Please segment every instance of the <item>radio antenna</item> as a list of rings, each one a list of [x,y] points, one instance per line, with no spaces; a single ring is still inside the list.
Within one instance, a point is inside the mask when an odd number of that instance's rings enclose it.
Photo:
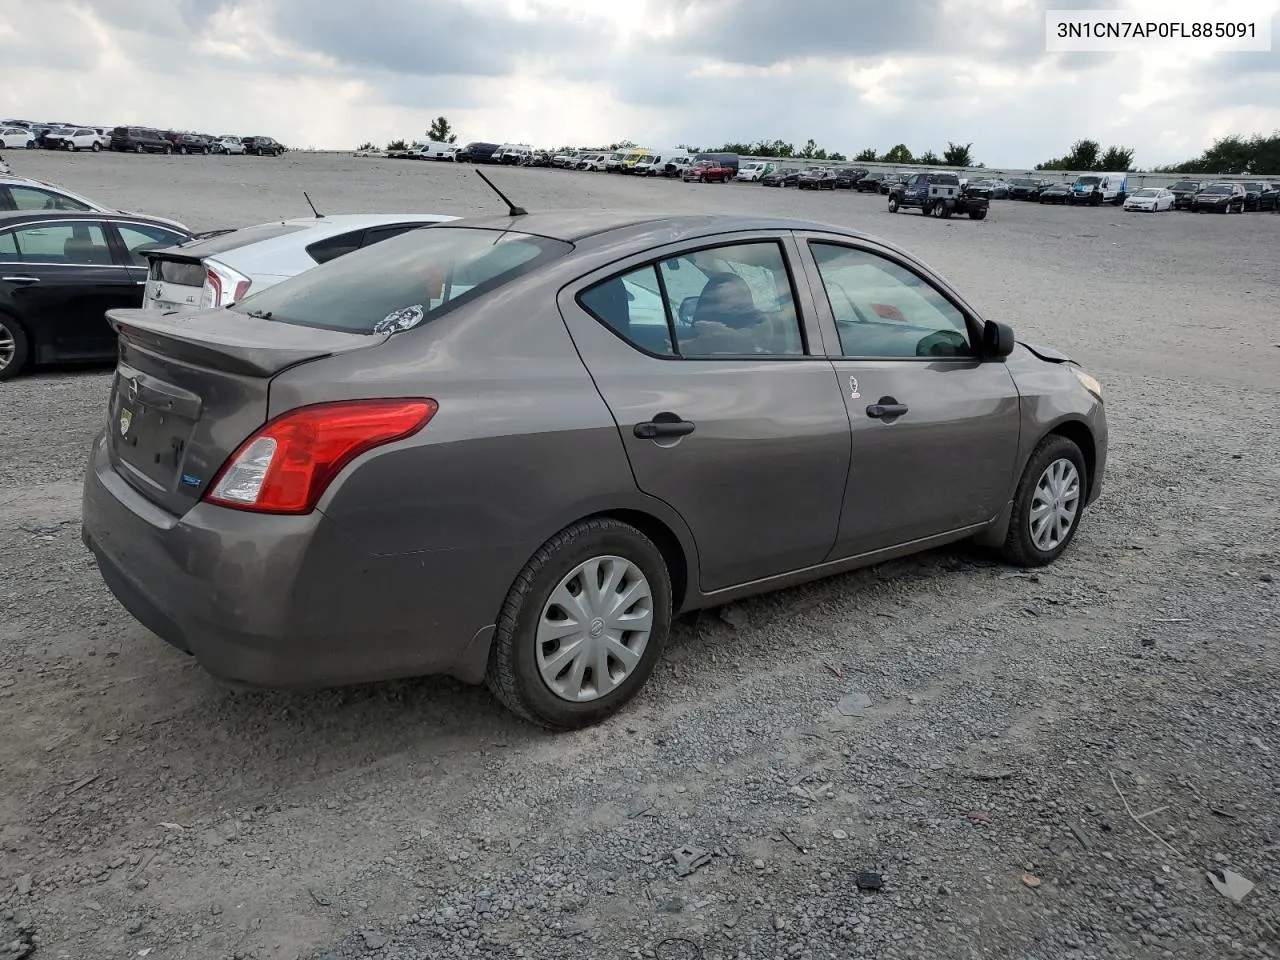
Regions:
[[[317,219],[323,218],[323,215],[319,213],[306,191],[303,191],[305,199]]]
[[[497,194],[508,207],[510,216],[514,218],[520,216],[527,215],[528,211],[521,207],[515,205],[481,170],[474,170],[480,178]]]

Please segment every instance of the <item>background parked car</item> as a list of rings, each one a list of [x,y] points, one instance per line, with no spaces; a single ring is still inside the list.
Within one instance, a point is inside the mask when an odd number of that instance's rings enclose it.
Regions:
[[[241,141],[245,148],[246,153],[262,156],[270,156],[277,157],[285,153],[285,147],[273,138],[265,136],[247,136]]]
[[[199,154],[208,155],[211,151],[212,139],[200,134],[167,131],[163,134],[173,147],[173,152],[184,155],[191,154]]]
[[[189,235],[190,231],[182,224],[174,220],[112,208],[69,191],[61,186],[32,178],[7,175],[0,178],[0,211],[37,212],[56,211],[79,212],[93,212],[130,217],[137,217],[166,225],[181,233]]]
[[[1191,180],[1182,180],[1174,184],[1169,188],[1174,197],[1174,210],[1184,209],[1189,210],[1194,208],[1195,196],[1209,184],[1201,181]]]
[[[1245,192],[1243,187],[1238,183],[1221,182],[1208,184],[1195,198],[1193,208],[1197,213],[1210,212],[1226,214],[1235,213],[1243,213],[1245,209]]]
[[[854,187],[857,192],[868,192],[875,193],[880,192],[880,186],[882,181],[886,178],[886,174],[879,172],[872,172],[866,174],[861,178],[855,182]]]
[[[888,195],[895,187],[909,183],[918,175],[913,172],[905,172],[888,175],[878,182],[878,191],[883,195]]]
[[[855,189],[858,182],[867,175],[867,171],[863,169],[851,168],[842,168],[836,171],[836,178],[835,187],[838,189],[846,189],[851,190]]]
[[[173,153],[173,143],[162,132],[154,128],[117,126],[112,131],[108,147],[113,151],[141,153],[146,152]]]
[[[1166,188],[1146,187],[1127,197],[1122,208],[1127,211],[1148,212],[1161,212],[1173,209],[1174,197],[1171,191]]]
[[[488,142],[479,141],[466,144],[455,154],[455,161],[461,163],[488,164],[501,162],[495,156],[501,148],[499,144]]]
[[[713,159],[698,159],[682,173],[683,182],[693,182],[708,183],[712,182],[725,183],[732,179],[735,173],[732,169]]]
[[[753,161],[742,164],[734,179],[743,182],[754,182],[773,172],[776,168],[776,164],[768,161]]]
[[[969,184],[970,189],[976,188],[982,191],[991,199],[1009,199],[1010,193],[1009,183],[999,179],[987,178]]]
[[[116,337],[104,316],[107,309],[140,307],[146,271],[145,250],[155,245],[169,246],[190,236],[167,223],[137,216],[71,211],[37,212],[24,211],[0,214],[0,381],[16,376],[32,364],[110,359],[116,355]]]
[[[1280,189],[1275,184],[1261,181],[1250,181],[1241,184],[1245,192],[1245,210],[1258,212],[1275,209],[1280,195]]]
[[[211,145],[211,152],[219,154],[234,155],[242,155],[246,152],[244,146],[239,137],[227,135],[217,138]]]
[[[834,170],[826,167],[810,167],[800,173],[796,185],[798,189],[835,190],[836,175]]]
[[[0,148],[23,149],[34,149],[35,143],[30,130],[24,127],[16,126],[0,127]]]
[[[1039,178],[1014,178],[1008,182],[1008,198],[1014,200],[1036,200],[1044,188],[1048,185],[1049,181]]]
[[[797,166],[779,167],[773,172],[761,178],[760,182],[762,186],[784,188],[797,185],[801,170]]]
[[[1037,199],[1040,204],[1069,204],[1072,199],[1072,192],[1071,185],[1066,183],[1051,183],[1043,189]]]
[[[45,146],[49,149],[61,149],[73,152],[81,150],[101,151],[105,145],[109,143],[109,137],[105,137],[95,130],[87,127],[63,127],[50,131],[45,138]]]
[[[412,230],[457,218],[425,214],[356,214],[290,219],[222,232],[175,247],[150,250],[145,307],[153,309],[194,309],[224,307],[321,264]]]

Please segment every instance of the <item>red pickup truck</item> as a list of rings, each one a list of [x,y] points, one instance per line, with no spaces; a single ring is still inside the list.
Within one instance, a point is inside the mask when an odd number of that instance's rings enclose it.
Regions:
[[[687,168],[682,175],[682,181],[687,182],[715,182],[728,183],[733,177],[735,172],[731,167],[726,166],[715,160],[700,160]]]

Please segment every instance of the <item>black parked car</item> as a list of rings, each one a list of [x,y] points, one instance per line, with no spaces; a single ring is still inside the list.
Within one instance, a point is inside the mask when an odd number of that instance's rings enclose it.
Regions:
[[[1008,198],[1012,200],[1023,200],[1030,201],[1038,199],[1041,192],[1049,185],[1049,181],[1037,178],[1015,178],[1009,181],[1008,192]]]
[[[836,178],[835,187],[838,189],[844,189],[853,190],[858,182],[867,175],[868,171],[861,169],[842,168],[836,172]]]
[[[1193,209],[1197,212],[1210,212],[1226,214],[1235,213],[1243,213],[1245,209],[1245,190],[1239,183],[1210,183],[1195,197]]]
[[[992,199],[1010,199],[1010,188],[1009,184],[1002,180],[994,179],[983,179],[970,184],[970,189],[977,189],[985,191],[988,196]]]
[[[455,161],[461,163],[480,163],[491,164],[501,162],[495,159],[495,154],[501,149],[499,144],[487,142],[471,142],[462,147],[455,155]]]
[[[878,187],[878,191],[883,195],[887,195],[897,186],[906,184],[912,181],[917,174],[909,172],[889,175],[880,181]]]
[[[190,133],[180,133],[167,130],[164,135],[171,145],[174,153],[185,154],[209,154],[212,149],[212,139],[203,135]]]
[[[1072,196],[1071,185],[1066,183],[1051,183],[1042,190],[1037,199],[1040,204],[1068,204]]]
[[[1275,210],[1280,199],[1280,186],[1267,182],[1252,181],[1242,183],[1245,193],[1245,210],[1259,212],[1269,210]]]
[[[882,182],[887,176],[883,173],[875,172],[877,173],[868,173],[854,183],[854,187],[859,192],[880,192],[880,186]]]
[[[835,171],[829,168],[821,167],[811,167],[800,173],[796,184],[799,189],[806,189],[823,190],[827,189],[834,190],[836,177]]]
[[[191,236],[153,218],[98,212],[0,212],[0,380],[14,377],[30,364],[64,361],[110,360],[116,357],[116,338],[104,315],[108,309],[141,307],[148,266],[144,251],[185,241]]]
[[[760,182],[763,186],[784,188],[797,185],[801,172],[799,168],[791,167],[777,169],[773,172],[762,177]]]
[[[282,144],[270,137],[264,136],[249,136],[242,139],[246,154],[254,154],[260,156],[270,156],[277,157],[283,154],[286,148]]]
[[[173,153],[173,142],[158,129],[144,127],[126,127],[122,126],[112,129],[109,146],[112,151],[141,153],[146,152]]]
[[[1169,188],[1174,196],[1174,210],[1182,209],[1187,210],[1193,209],[1195,196],[1203,190],[1208,184],[1200,181],[1184,180],[1174,184]]]

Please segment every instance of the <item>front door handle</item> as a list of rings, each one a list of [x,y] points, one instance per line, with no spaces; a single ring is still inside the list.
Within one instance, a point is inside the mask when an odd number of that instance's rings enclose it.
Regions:
[[[907,405],[898,403],[890,398],[883,398],[878,402],[867,406],[866,411],[868,417],[880,419],[890,419],[900,417],[908,412]]]
[[[636,437],[642,439],[654,439],[685,436],[694,432],[695,426],[694,422],[682,420],[678,415],[664,412],[658,414],[650,421],[638,423],[634,426],[633,432]]]
[[[9,282],[27,284],[32,284],[40,282],[40,278],[29,276],[4,276],[2,280]]]

